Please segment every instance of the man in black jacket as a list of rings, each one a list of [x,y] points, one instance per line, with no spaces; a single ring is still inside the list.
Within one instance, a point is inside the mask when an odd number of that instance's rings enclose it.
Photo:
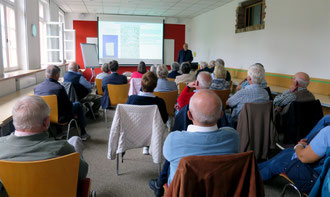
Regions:
[[[82,106],[79,102],[72,103],[69,98],[66,92],[64,87],[58,82],[60,75],[60,68],[55,65],[49,65],[46,70],[46,80],[42,83],[36,86],[34,90],[34,94],[41,96],[53,95],[57,95],[58,109],[58,118],[59,122],[67,122],[74,117],[78,117],[78,123],[80,127],[81,131],[81,139],[85,140],[90,137],[86,132],[85,128],[86,126],[86,121],[85,117],[83,113]]]
[[[181,63],[186,62],[187,62],[191,63],[193,59],[192,51],[188,49],[188,45],[189,44],[185,43],[184,42],[183,49],[180,50],[178,56],[177,61],[181,66]]]

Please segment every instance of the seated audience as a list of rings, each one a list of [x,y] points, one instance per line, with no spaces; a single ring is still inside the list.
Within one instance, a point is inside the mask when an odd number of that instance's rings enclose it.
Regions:
[[[230,88],[230,84],[229,82],[225,80],[226,76],[226,71],[224,67],[225,66],[219,65],[218,64],[215,68],[213,73],[214,75],[210,89],[219,90],[229,89]]]
[[[190,74],[194,76],[195,76],[198,68],[198,64],[197,63],[194,63],[190,64]]]
[[[150,68],[150,72],[152,72],[157,75],[157,66],[159,65],[152,65]]]
[[[143,75],[141,83],[142,88],[142,92],[141,90],[138,95],[133,95],[129,96],[126,104],[141,105],[157,105],[164,123],[166,123],[168,119],[168,116],[165,103],[162,99],[154,95],[153,92],[157,85],[157,77],[154,73],[150,72],[148,72]]]
[[[207,62],[203,61],[201,61],[200,64],[200,69],[197,71],[196,76],[197,77],[199,73],[205,71],[211,73],[211,69],[207,67],[209,66],[208,65]]]
[[[290,104],[291,102],[296,101],[302,102],[315,100],[314,96],[311,92],[307,90],[307,88],[310,82],[310,78],[309,75],[303,72],[299,72],[295,74],[293,78],[293,82],[289,90],[286,91],[280,95],[276,96],[274,99],[274,104],[276,108],[277,106],[277,111],[282,111],[283,107],[284,107]]]
[[[224,60],[223,60],[219,58],[215,60],[215,65],[218,66],[216,65],[221,65],[225,67],[225,63]],[[230,83],[231,79],[231,75],[229,71],[227,69],[226,74],[226,81],[229,81]]]
[[[241,89],[245,89],[248,85],[250,85],[247,80],[246,77],[244,80],[240,82],[238,86],[236,88],[237,91]],[[267,86],[267,81],[265,79],[261,82],[261,86],[264,88],[267,88],[268,84]],[[255,63],[263,67],[264,69],[264,66],[260,63]]]
[[[189,83],[183,90],[177,100],[177,102],[176,109],[179,111],[188,104],[189,104],[190,99],[193,95],[193,94],[201,89],[209,89],[212,82],[212,79],[209,72],[207,72],[203,71],[205,72],[200,72],[200,73],[197,77],[196,81],[192,82]],[[195,90],[191,92],[190,89],[191,88],[195,88]]]
[[[102,73],[99,73],[96,77],[96,79],[103,79],[105,77],[110,75],[109,72],[109,64],[108,63],[104,63],[101,67]]]
[[[289,148],[285,149],[273,158],[269,160],[259,164],[260,172],[263,180],[267,180],[281,173],[285,173],[295,184],[299,189],[306,193],[308,193],[313,186],[318,176],[321,172],[325,158],[330,156],[330,116],[328,115],[321,119],[306,138],[299,141],[297,145],[293,148]]]
[[[187,131],[175,131],[170,133],[164,142],[163,151],[164,156],[170,165],[168,173],[168,184],[170,185],[173,178],[176,172],[179,162],[182,157],[196,155],[200,156],[203,155],[221,155],[238,153],[239,141],[239,137],[237,131],[229,127],[217,128],[217,122],[222,115],[221,111],[222,107],[222,103],[218,96],[213,91],[207,90],[201,90],[193,95],[190,101],[189,106],[188,117],[194,123],[188,126]],[[150,180],[149,186],[154,190],[156,196],[161,196],[163,192],[162,187],[164,180],[158,179]]]
[[[168,75],[168,78],[173,78],[174,80],[177,76],[181,75],[179,72],[180,68],[180,64],[176,62],[173,62],[171,65],[171,71]]]
[[[137,71],[136,71],[132,73],[131,78],[142,78],[143,75],[147,72],[146,65],[144,61],[140,61],[139,65],[138,66]]]
[[[168,71],[166,66],[164,65],[158,65],[157,70],[158,81],[157,82],[157,86],[154,91],[157,92],[162,92],[177,91],[177,87],[175,82],[171,81],[168,81],[167,77],[168,75]]]
[[[57,96],[58,110],[58,119],[60,123],[69,122],[74,116],[78,116],[78,123],[80,127],[81,133],[81,139],[85,140],[90,137],[86,132],[85,128],[86,126],[86,121],[85,117],[83,113],[82,105],[78,102],[72,103],[69,98],[65,89],[58,81],[60,74],[60,68],[55,65],[49,65],[46,70],[46,80],[34,88],[34,94],[41,96],[55,95]]]
[[[0,138],[0,160],[19,161],[36,161],[54,158],[72,153],[78,151],[81,155],[79,166],[79,179],[85,178],[88,172],[88,164],[83,160],[82,155],[83,145],[79,137],[75,136],[71,138],[67,141],[63,140],[59,140],[55,141],[54,138],[50,138],[47,131],[50,123],[50,109],[46,103],[41,97],[33,95],[34,96],[24,96],[18,100],[13,108],[12,113],[13,123],[16,131],[7,136]],[[0,196],[5,196],[6,193],[0,181]]]
[[[166,105],[163,99],[158,97],[153,94],[153,92],[157,85],[157,76],[152,72],[148,72],[143,75],[141,82],[142,89],[143,90],[138,93],[138,95],[133,95],[129,96],[126,104],[141,105],[157,105],[161,115],[163,122],[166,123],[168,119],[168,115],[166,107]],[[148,156],[149,152],[149,147],[144,147],[143,150],[143,154]]]
[[[110,67],[111,75],[107,76],[108,77],[103,78],[102,83],[102,89],[104,93],[102,99],[101,97],[102,104],[102,108],[105,109],[109,108],[111,104],[110,102],[107,85],[110,84],[114,84],[118,85],[123,84],[127,84],[127,77],[123,75],[118,74],[117,71],[119,67],[118,63],[116,60],[112,60],[109,64],[110,64],[109,67]]]
[[[227,105],[228,105],[233,108],[234,108],[231,115],[231,123],[235,128],[236,123],[237,123],[240,112],[242,108],[245,103],[260,103],[269,101],[269,96],[266,90],[260,85],[264,78],[265,74],[264,68],[259,65],[255,64],[249,67],[247,75],[247,79],[250,85],[245,88],[240,90],[227,100]]]
[[[210,66],[211,73],[213,73],[215,68],[215,60],[211,60],[209,63],[209,68]]]
[[[78,100],[82,103],[88,102],[92,102],[93,103],[92,108],[93,111],[96,116],[98,116],[98,112],[101,104],[101,99],[100,95],[90,94],[92,87],[92,86],[85,78],[82,74],[78,72],[79,68],[78,64],[74,62],[73,62],[71,63],[70,63],[68,68],[68,72],[65,73],[64,78],[64,82],[71,82],[73,86],[78,97]],[[85,116],[92,117],[92,113],[88,112]]]
[[[195,74],[191,74],[190,71],[190,64],[188,63],[182,63],[181,67],[181,71],[183,74],[181,75],[176,77],[175,80],[175,82],[178,86],[179,84],[180,83],[187,83],[191,82],[195,80]]]

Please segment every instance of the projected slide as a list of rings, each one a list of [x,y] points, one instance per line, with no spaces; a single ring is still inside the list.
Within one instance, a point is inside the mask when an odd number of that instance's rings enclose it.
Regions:
[[[148,63],[162,63],[163,49],[163,24],[159,23],[148,23],[126,22],[121,22],[99,21],[99,57],[101,61],[106,62],[113,59],[117,59],[121,64],[136,64],[142,60]]]

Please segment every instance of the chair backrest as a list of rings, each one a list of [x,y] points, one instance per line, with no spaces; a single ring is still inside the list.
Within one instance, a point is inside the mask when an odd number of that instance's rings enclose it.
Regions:
[[[77,192],[79,161],[80,157],[78,153],[73,153],[60,157],[38,161],[8,161],[0,160],[0,178],[9,196],[32,196],[36,197],[55,196],[68,196],[75,197]]]
[[[139,78],[131,78],[130,81],[129,92],[128,94],[129,96],[138,94],[141,88],[141,80],[143,79]]]
[[[189,156],[181,158],[175,175],[168,189],[165,193],[165,196],[209,196],[264,196],[264,188],[261,176],[260,175],[254,155],[252,151],[248,152],[229,155],[199,156]]]
[[[98,95],[103,95],[102,84],[102,79],[95,79],[97,90]]]
[[[150,146],[149,150],[153,158],[154,163],[160,163],[162,159],[162,149],[163,137],[166,130],[157,105],[139,105],[119,104],[117,106],[110,130],[108,152],[108,158],[113,159],[118,151],[125,151],[131,149],[138,148],[146,146]]]
[[[264,88],[267,92],[269,96],[269,100],[273,100],[273,97],[271,92],[270,87],[265,87],[267,88]]]
[[[55,95],[49,95],[47,96],[42,96],[40,97],[44,99],[43,100],[47,103],[50,108],[50,121],[53,123],[58,123],[58,107],[57,96]]]
[[[129,84],[113,85],[115,84],[109,84],[107,85],[109,97],[110,99],[111,105],[124,104],[127,102],[129,88]]]
[[[79,99],[74,86],[71,82],[62,82],[61,84],[65,89],[68,95],[71,102],[78,102],[79,100]]]
[[[169,116],[173,116],[174,118],[174,107],[176,103],[177,99],[178,93],[177,91],[172,91],[168,92],[154,92],[154,95],[163,99],[166,105],[167,112]]]
[[[275,147],[277,133],[275,128],[274,119],[274,113],[272,101],[261,103],[245,103],[240,113],[237,126],[237,130],[239,134],[240,138],[240,142],[239,151],[244,152],[251,150],[253,150],[256,156],[256,160],[264,159],[268,159],[268,154],[270,149]]]
[[[173,81],[174,83],[175,79],[176,78],[168,78],[167,77],[168,81]]]
[[[319,100],[313,100],[315,101],[299,102],[295,101],[291,103],[289,107],[288,112],[284,114],[282,118],[283,122],[281,130],[284,134],[284,144],[294,144],[301,139],[307,136],[308,134],[317,123],[323,116],[322,106]]]
[[[219,97],[221,99],[222,103],[224,109],[226,109],[226,101],[228,100],[230,92],[230,89],[226,89],[224,90],[213,90]]]
[[[181,94],[181,93],[186,86],[186,83],[179,83],[178,88],[178,93]]]

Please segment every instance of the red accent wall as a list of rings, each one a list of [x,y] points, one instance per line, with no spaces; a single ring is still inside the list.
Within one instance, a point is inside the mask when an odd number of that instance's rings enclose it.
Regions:
[[[76,62],[82,67],[80,68],[85,68],[83,61],[82,53],[81,50],[80,43],[86,43],[86,38],[89,37],[97,37],[98,35],[97,21],[86,21],[74,20],[73,23],[73,27],[76,31]],[[174,48],[175,56],[174,54],[175,60],[176,62],[178,51],[183,48],[182,47],[185,42],[185,25],[179,24],[165,24],[164,27],[164,39],[174,39],[175,45],[175,50]],[[132,72],[136,71],[137,67],[135,66],[132,66],[128,67],[119,67],[118,73],[122,73],[126,71]],[[88,69],[84,72],[84,76],[88,79],[91,77],[91,73],[90,69]],[[100,73],[101,71],[99,68],[95,70],[96,74]]]
[[[165,24],[164,31],[164,39],[174,39],[174,43],[175,47],[174,52],[174,61],[178,60],[177,59],[178,53],[183,47],[184,42],[185,44],[185,25],[179,24]]]

